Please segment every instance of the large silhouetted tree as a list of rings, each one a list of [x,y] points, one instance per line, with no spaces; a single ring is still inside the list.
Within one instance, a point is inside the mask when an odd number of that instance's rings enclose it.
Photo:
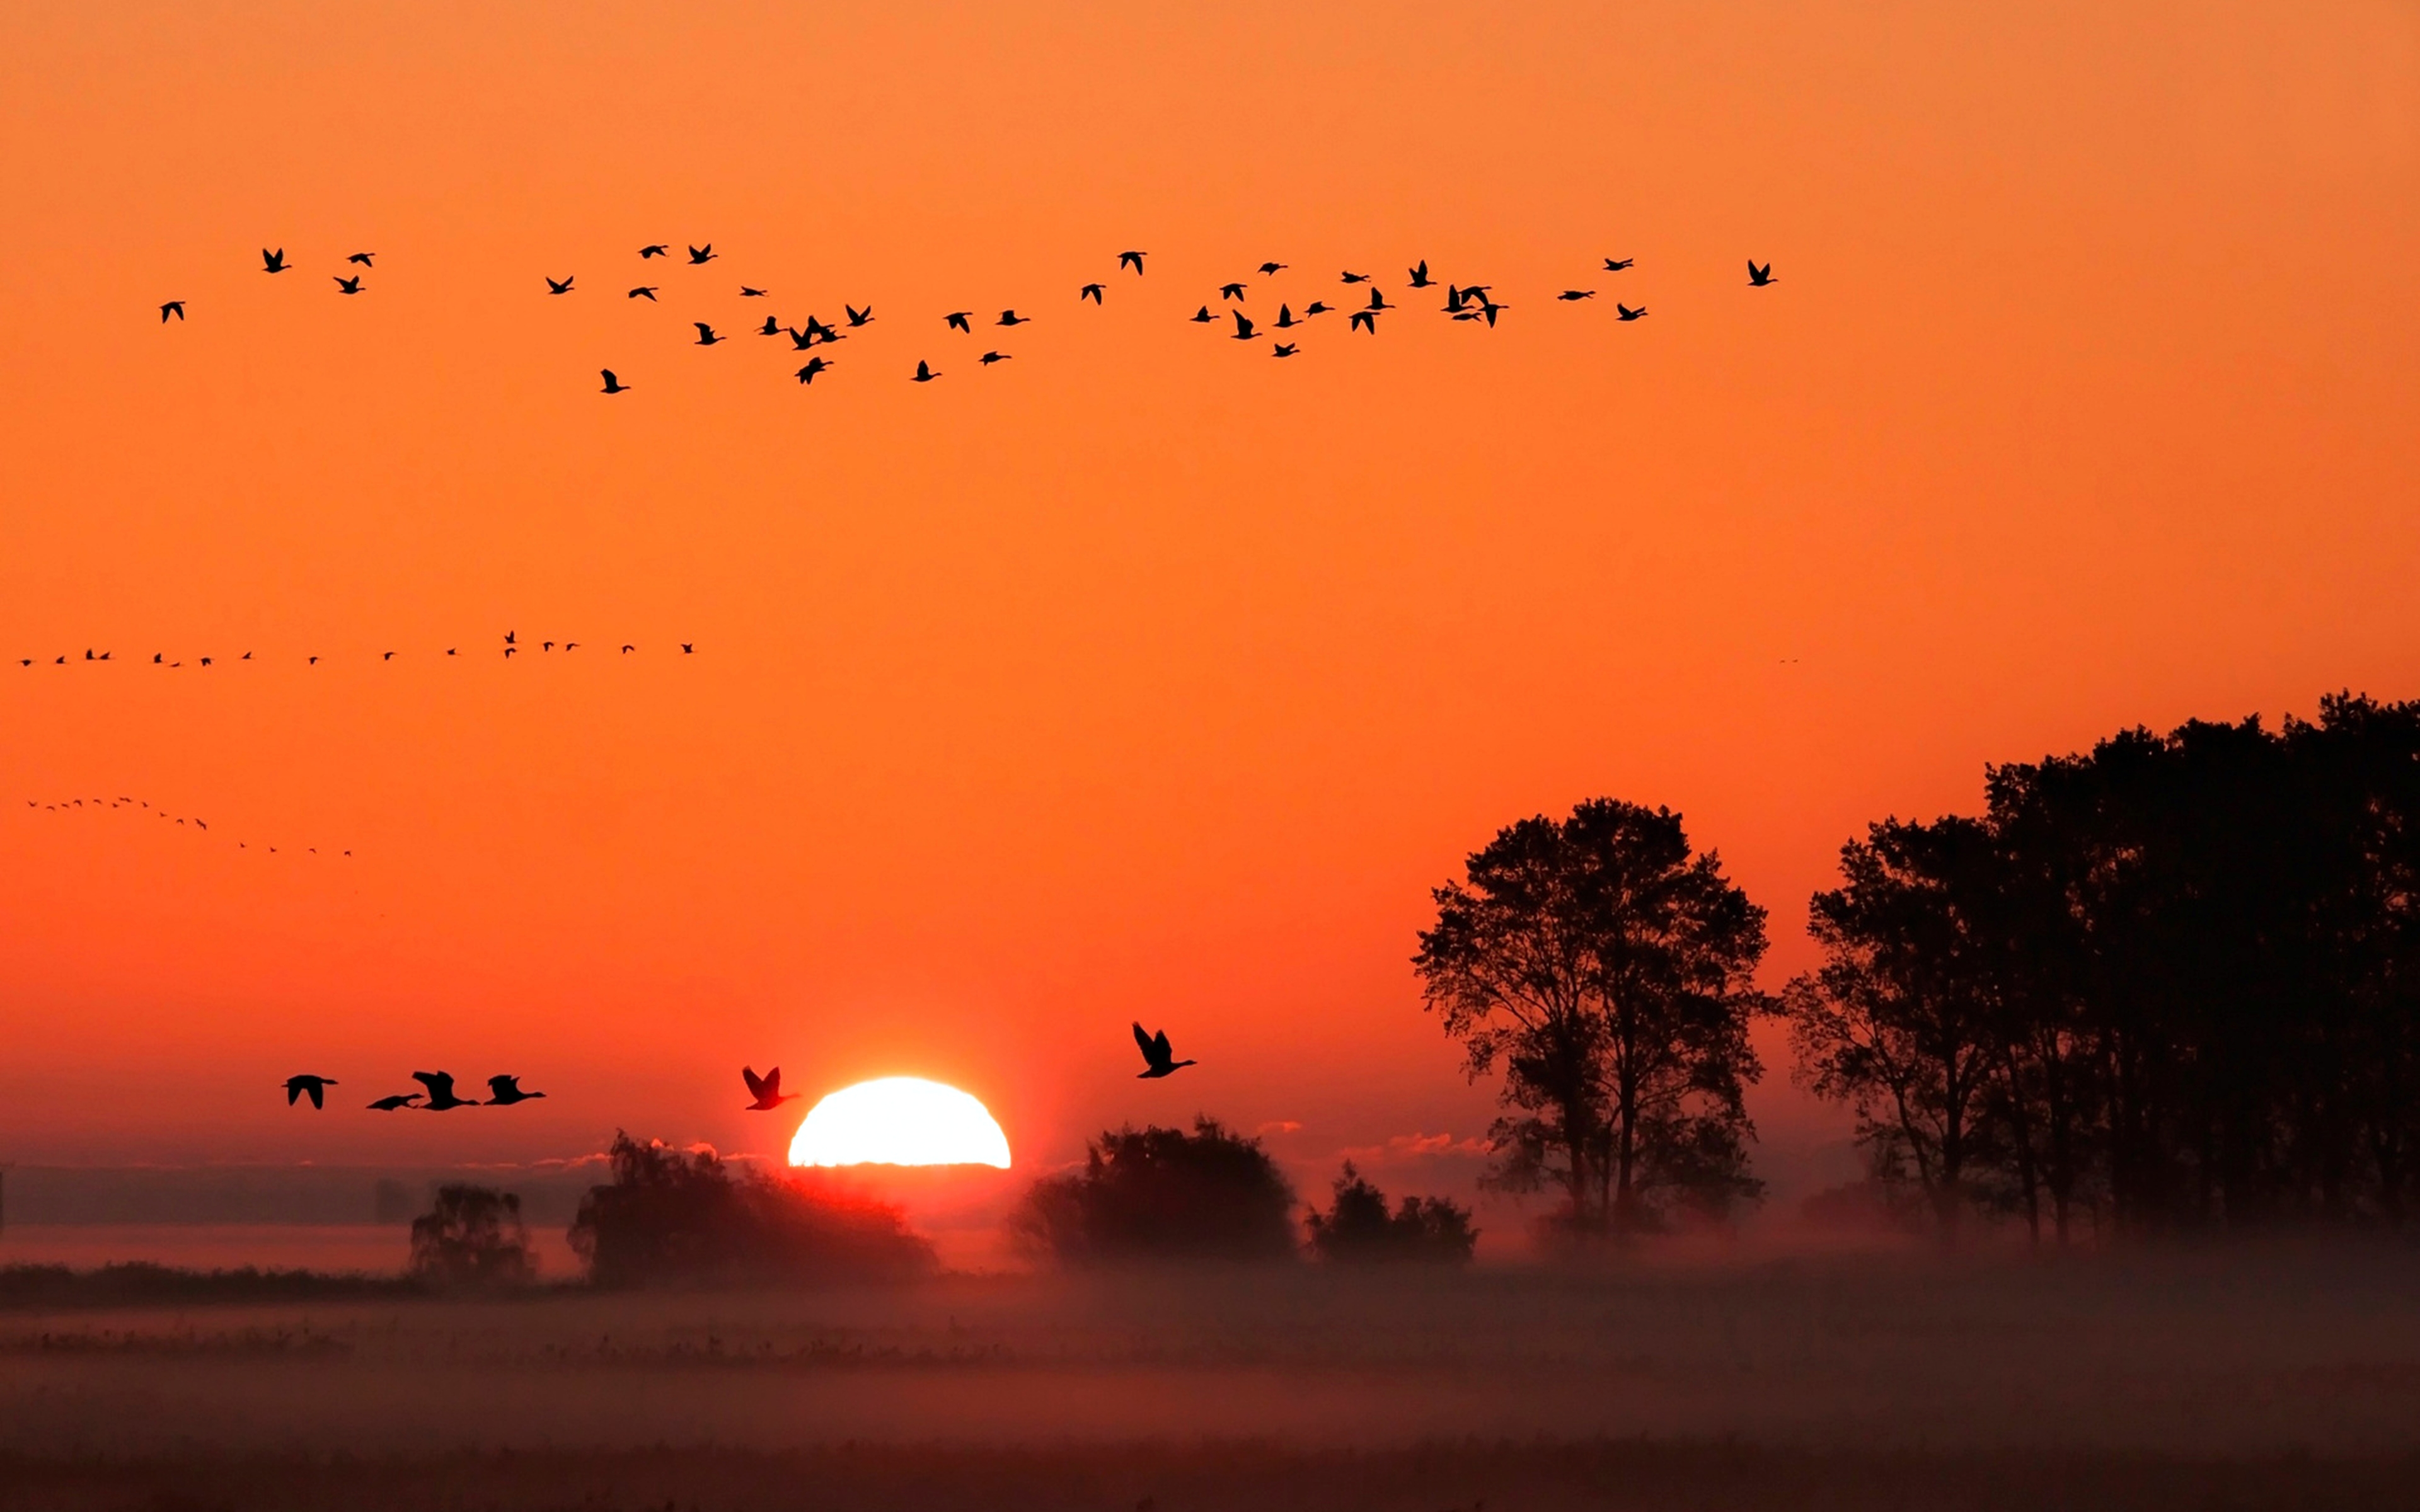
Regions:
[[[1751,982],[1765,948],[1764,913],[1725,878],[1716,855],[1693,853],[1679,815],[1606,798],[1581,803],[1565,821],[1535,816],[1511,825],[1467,860],[1466,877],[1435,889],[1437,917],[1415,959],[1428,1006],[1464,1048],[1472,1079],[1502,1068],[1501,1100],[1510,1110],[1492,1129],[1498,1155],[1489,1180],[1506,1190],[1561,1189],[1564,1220],[1574,1230],[1629,1233],[1655,1226],[1680,1207],[1718,1211],[1761,1189],[1748,1173],[1744,1090],[1761,1072],[1747,1037],[1750,1016],[1771,1006]]]
[[[2408,1224],[2420,1150],[2420,707],[2341,695],[2324,700],[2318,721],[2186,723],[2165,735],[2126,730],[2084,753],[1992,768],[1981,818],[1880,825],[1843,851],[1844,887],[1816,897],[1811,927],[1826,960],[1789,994],[1804,1077],[1856,1106],[1878,1176],[1907,1166],[1950,1222],[1964,1193],[1997,1196],[2064,1242],[2080,1213],[2104,1233],[2255,1227],[2288,1222]]]
[[[1999,1065],[2001,975],[1993,969],[1996,868],[1986,825],[1951,817],[1929,825],[1885,821],[1842,849],[1843,887],[1814,897],[1810,931],[1826,953],[1823,966],[1793,981],[1785,995],[1800,1080],[1823,1096],[1849,1103],[1879,1176],[1913,1180],[1945,1231],[1954,1233],[1989,1149],[1993,1077]]]

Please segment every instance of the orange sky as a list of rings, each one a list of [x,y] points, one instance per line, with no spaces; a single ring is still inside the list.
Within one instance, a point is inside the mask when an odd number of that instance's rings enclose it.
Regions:
[[[948,1079],[988,1102],[1026,1163],[1063,1159],[1104,1122],[1216,1112],[1247,1128],[1291,1119],[1296,1158],[1484,1125],[1407,971],[1427,892],[1503,822],[1599,793],[1677,807],[1774,917],[1776,980],[1805,963],[1804,900],[1862,823],[1975,804],[1983,763],[2072,748],[2121,724],[2309,708],[2323,689],[2420,696],[2420,19],[2410,6],[1328,5],[313,6],[8,6],[0,29],[0,1160],[512,1160],[588,1150],[614,1128],[772,1150],[787,1139],[739,1113],[738,1063],[779,1061],[802,1092],[892,1072]],[[1341,267],[1402,277],[1418,257],[1508,303],[1493,332],[1411,307],[1350,342],[1329,317],[1285,364],[1181,318],[1264,258],[1294,265],[1249,307],[1338,298]],[[378,1119],[356,1106],[427,1065],[518,1072],[553,1096],[508,1114]],[[844,299],[877,311],[811,391],[789,381],[786,341],[694,348],[686,321],[836,316]],[[116,814],[54,817],[21,800],[124,793],[211,821],[209,839]],[[1777,1057],[1756,1108],[1776,1142],[1824,1133]],[[1137,1014],[1204,1062],[1168,1084],[1132,1081]],[[641,242],[713,240],[709,270],[647,266],[663,303],[627,301]],[[342,1076],[341,1113],[288,1114],[273,1084],[294,1069]],[[1016,305],[1036,324],[954,336],[940,313]],[[588,642],[576,658],[494,656],[504,630]],[[381,255],[358,300],[328,281],[356,249]]]

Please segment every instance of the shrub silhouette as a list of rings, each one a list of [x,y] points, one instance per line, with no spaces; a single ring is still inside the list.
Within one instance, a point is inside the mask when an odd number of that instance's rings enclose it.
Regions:
[[[619,1132],[609,1152],[613,1180],[592,1188],[581,1204],[568,1236],[595,1286],[619,1288],[670,1281],[816,1283],[902,1278],[932,1270],[934,1257],[930,1243],[906,1227],[902,1213],[894,1207],[812,1188],[799,1180],[751,1173],[736,1177],[713,1150],[685,1151],[654,1140],[643,1145]]]
[[[519,1196],[468,1183],[441,1186],[431,1211],[412,1220],[409,1273],[416,1280],[437,1287],[496,1287],[524,1285],[535,1279],[537,1268],[530,1250]]]
[[[1238,1135],[1206,1117],[1196,1119],[1192,1133],[1164,1127],[1121,1128],[1090,1144],[1083,1169],[1037,1180],[1011,1223],[1013,1236],[1027,1252],[1074,1265],[1137,1259],[1209,1258],[1232,1260],[1284,1260],[1295,1255],[1291,1221],[1295,1193],[1257,1140]]]
[[[1466,1264],[1473,1257],[1478,1230],[1471,1226],[1469,1211],[1444,1198],[1405,1196],[1390,1214],[1385,1193],[1362,1177],[1349,1160],[1334,1184],[1331,1206],[1326,1213],[1312,1212],[1306,1220],[1311,1250],[1322,1259],[1333,1262],[1371,1262],[1400,1261]]]

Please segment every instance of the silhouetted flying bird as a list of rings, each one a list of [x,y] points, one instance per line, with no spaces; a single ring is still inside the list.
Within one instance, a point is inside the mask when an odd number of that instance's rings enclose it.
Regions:
[[[760,1078],[751,1068],[743,1067],[743,1079],[753,1101],[743,1110],[750,1111],[776,1111],[783,1103],[797,1099],[800,1094],[781,1092],[781,1068],[775,1066]]]
[[[511,1105],[530,1100],[544,1098],[547,1094],[541,1091],[527,1091],[519,1087],[517,1076],[509,1074],[496,1074],[487,1078],[491,1096],[487,1102],[489,1105]]]
[[[478,1105],[475,1101],[461,1099],[455,1094],[453,1075],[446,1072],[413,1072],[411,1077],[422,1084],[427,1092],[427,1110],[444,1111],[458,1107]]]
[[[288,1077],[284,1084],[289,1106],[294,1106],[300,1097],[307,1095],[316,1109],[324,1109],[324,1088],[336,1084],[335,1079],[314,1074],[299,1074]]]
[[[1172,1074],[1175,1070],[1197,1064],[1193,1059],[1174,1060],[1166,1029],[1162,1029],[1156,1034],[1147,1034],[1139,1021],[1133,1024],[1132,1032],[1146,1062],[1146,1071],[1138,1074],[1138,1079],[1157,1079]]]

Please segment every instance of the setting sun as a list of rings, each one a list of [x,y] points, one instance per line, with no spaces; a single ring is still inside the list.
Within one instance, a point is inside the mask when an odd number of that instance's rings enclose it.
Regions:
[[[1012,1163],[1004,1134],[979,1100],[954,1088],[916,1077],[888,1077],[862,1083],[829,1094],[813,1108],[793,1139],[788,1157],[792,1165],[835,1166],[866,1164],[910,1165],[985,1165],[1006,1169]]]

